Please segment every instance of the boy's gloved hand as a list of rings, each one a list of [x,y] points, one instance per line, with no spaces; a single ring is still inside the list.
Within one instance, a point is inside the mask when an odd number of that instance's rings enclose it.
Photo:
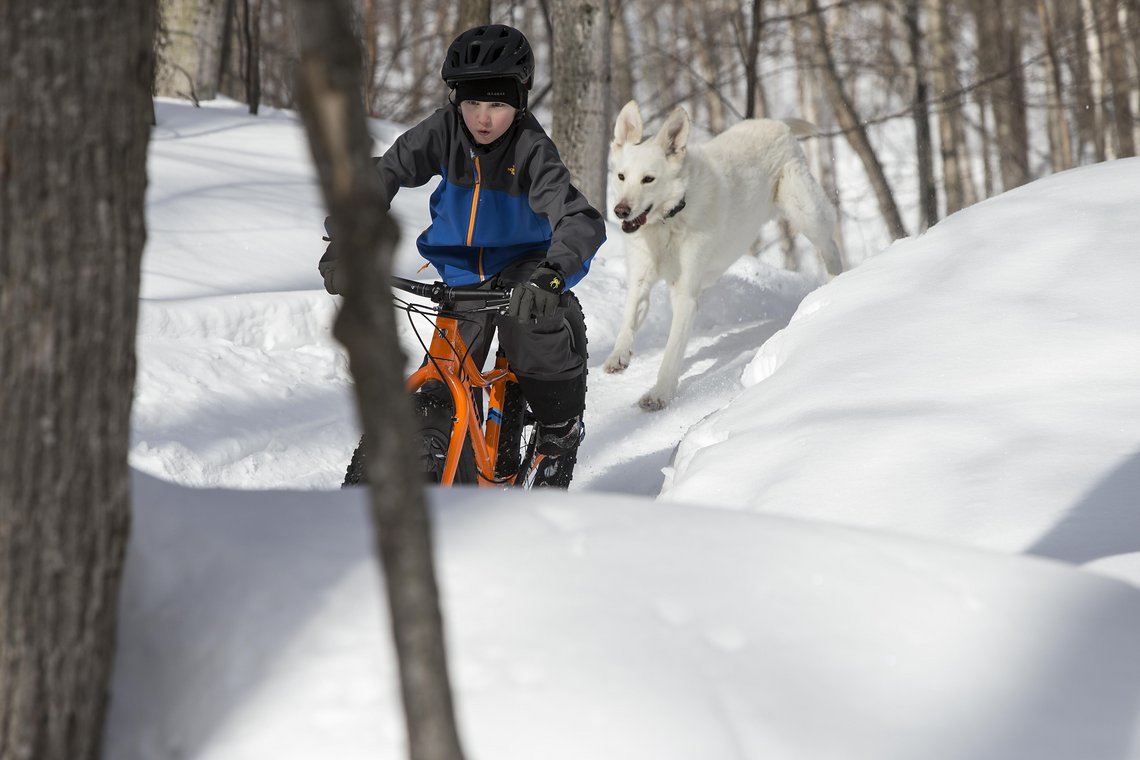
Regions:
[[[326,291],[331,294],[341,294],[342,290],[336,274],[337,257],[338,251],[334,248],[332,224],[331,216],[326,216],[324,224],[326,233],[323,239],[329,242],[325,252],[318,263],[318,270],[322,277]]]
[[[337,265],[336,253],[330,242],[325,254],[318,264],[318,270],[322,277],[326,291],[331,294],[341,294],[341,290],[339,286],[338,277],[336,273]]]
[[[553,316],[558,308],[565,283],[561,273],[549,263],[543,263],[536,268],[529,281],[516,285],[512,291],[507,314],[522,323],[535,319]]]

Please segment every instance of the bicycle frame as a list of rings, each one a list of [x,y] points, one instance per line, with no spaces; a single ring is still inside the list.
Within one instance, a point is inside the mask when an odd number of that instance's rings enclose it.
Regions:
[[[406,392],[414,393],[430,381],[437,380],[445,384],[453,398],[455,415],[440,485],[453,485],[465,439],[470,439],[479,476],[478,485],[488,487],[513,483],[518,474],[504,480],[494,478],[500,431],[500,422],[507,382],[517,382],[515,375],[507,366],[505,357],[499,352],[493,369],[485,373],[476,366],[460,333],[457,318],[441,311],[436,314],[427,362],[406,379]],[[473,403],[472,389],[486,390],[489,394],[485,433]]]

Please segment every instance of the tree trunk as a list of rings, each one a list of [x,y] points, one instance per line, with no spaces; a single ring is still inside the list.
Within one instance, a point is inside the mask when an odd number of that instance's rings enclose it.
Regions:
[[[978,115],[977,133],[980,144],[980,160],[982,164],[982,176],[983,197],[988,198],[995,194],[996,182],[992,158],[995,151],[1001,148],[995,148],[990,122],[991,114],[989,93],[987,87],[977,87],[974,92]]]
[[[195,100],[208,100],[216,97],[220,85],[222,58],[227,17],[230,12],[233,0],[160,0],[160,6],[168,36],[168,44],[161,52],[155,86],[158,95],[190,97]]]
[[[649,88],[648,99],[656,105],[652,108],[642,110],[647,120],[652,120],[671,109],[677,101],[678,94],[676,83],[679,77],[677,61],[666,52],[670,50],[670,41],[664,38],[666,24],[661,23],[661,5],[655,0],[636,0],[637,13],[640,23],[639,35],[640,41],[639,53],[636,57],[640,70],[646,72]]]
[[[610,113],[614,113],[635,96],[633,82],[633,66],[631,58],[632,43],[628,26],[625,21],[625,10],[629,0],[613,0],[611,9],[613,74],[612,90],[610,100]]]
[[[1064,99],[1064,87],[1061,75],[1061,66],[1050,0],[1036,0],[1037,11],[1045,50],[1046,80],[1048,103],[1047,123],[1050,142],[1050,154],[1053,171],[1061,171],[1072,167],[1073,163],[1072,139]]]
[[[363,62],[362,67],[362,93],[366,115],[374,115],[375,99],[380,52],[380,12],[378,8],[379,0],[361,0],[361,35]],[[397,3],[388,12],[398,20],[399,7]]]
[[[759,76],[759,55],[760,39],[763,27],[763,0],[751,0],[751,12],[748,17],[748,31],[745,48],[744,65],[746,99],[745,118],[756,118],[765,116]]]
[[[491,0],[458,0],[458,17],[452,38],[456,37],[462,32],[474,27],[487,25],[491,23],[492,7]]]
[[[1104,107],[1106,88],[1103,58],[1103,42],[1099,25],[1099,19],[1091,0],[1081,0],[1082,17],[1087,55],[1087,83],[1084,88],[1088,99],[1085,106],[1091,113],[1090,125],[1096,160],[1101,162],[1110,156],[1111,144],[1106,138]]]
[[[898,208],[881,164],[870,142],[866,129],[853,104],[844,91],[839,73],[830,49],[826,26],[818,0],[808,0],[809,18],[816,35],[816,61],[828,99],[847,140],[860,159],[875,192],[881,214],[892,238],[906,237],[907,233]]]
[[[715,38],[723,27],[720,9],[707,2],[699,6],[687,5],[684,12],[687,35],[693,44],[693,58],[689,66],[694,86],[693,115],[696,121],[697,105],[703,106],[707,127],[712,134],[718,134],[725,129],[725,113],[720,91],[719,53]]]
[[[1117,0],[1102,0],[1104,43],[1106,58],[1107,79],[1111,87],[1111,101],[1113,120],[1112,134],[1117,158],[1136,155],[1135,143],[1133,134],[1134,122],[1130,99],[1130,80],[1126,55],[1119,21]]]
[[[917,164],[919,179],[920,230],[925,230],[938,221],[938,199],[933,173],[932,139],[926,77],[925,54],[919,16],[919,0],[906,0],[904,17],[908,33],[908,39],[912,62],[915,89],[914,96],[913,117],[915,125]]]
[[[462,758],[447,671],[442,620],[434,572],[429,518],[410,441],[414,440],[413,423],[401,373],[406,361],[398,341],[392,302],[376,295],[390,292],[391,259],[398,239],[398,228],[385,211],[385,196],[370,156],[372,144],[361,99],[361,51],[348,23],[348,7],[345,0],[293,0],[302,42],[299,78],[301,110],[329,212],[335,220],[350,285],[333,331],[348,350],[365,436],[374,443],[368,462],[373,516],[385,579],[400,675],[410,757],[414,760],[458,760]]]
[[[606,198],[607,147],[612,130],[609,113],[610,39],[608,2],[591,0],[556,0],[552,5],[552,20],[555,31],[553,42],[553,113],[552,136],[571,175],[572,182],[597,209],[605,208]]]
[[[0,759],[5,760],[92,760],[99,757],[114,650],[119,586],[130,521],[129,426],[135,375],[135,341],[141,258],[145,237],[144,202],[153,74],[154,5],[144,0],[8,0],[0,5],[0,228],[0,528]]]
[[[943,101],[938,111],[939,141],[946,215],[951,214],[977,201],[968,159],[969,153],[966,141],[961,95],[951,95],[960,91],[960,85],[957,72],[957,57],[949,30],[947,0],[927,0],[927,17],[929,21],[929,37],[932,54],[931,79],[937,97]]]
[[[197,76],[199,98],[209,100],[216,98],[220,87],[222,58],[227,17],[230,12],[233,0],[205,0],[198,23],[197,37],[200,48]]]
[[[245,45],[247,52],[247,64],[245,72],[246,95],[249,112],[254,115],[258,114],[261,95],[261,71],[260,67],[261,53],[261,45],[260,24],[262,0],[243,0]]]
[[[406,120],[411,123],[416,123],[438,107],[438,94],[443,87],[439,77],[440,64],[447,46],[454,38],[446,40],[442,46],[434,45],[427,40],[418,39],[423,34],[425,13],[424,3],[412,0],[407,7],[410,15],[407,32],[410,36],[410,46],[412,69],[412,77],[407,91],[406,112]],[[432,96],[426,91],[431,88]]]
[[[978,54],[979,66],[984,76],[993,77],[986,88],[993,121],[993,133],[999,157],[998,163],[1003,191],[1025,184],[1029,178],[1028,155],[1028,131],[1026,112],[1024,78],[1021,61],[1020,0],[974,0],[972,8],[979,33]]]

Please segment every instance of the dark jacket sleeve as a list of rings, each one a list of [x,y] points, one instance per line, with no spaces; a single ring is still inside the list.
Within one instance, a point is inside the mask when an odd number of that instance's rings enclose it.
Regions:
[[[389,204],[400,187],[420,187],[442,172],[447,132],[446,109],[439,109],[425,120],[401,134],[377,161],[376,167],[381,177]]]
[[[538,214],[546,218],[552,229],[552,240],[546,259],[557,264],[564,276],[571,276],[579,271],[605,240],[605,225],[601,215],[571,182],[569,172],[561,160],[552,142],[548,138],[536,141],[527,164],[529,184],[528,197],[531,208]]]
[[[431,116],[400,135],[382,156],[374,159],[376,169],[380,176],[387,200],[385,210],[390,209],[391,201],[400,187],[415,187],[423,185],[440,173],[447,126],[444,118],[445,112],[441,108]],[[326,291],[332,294],[343,294],[345,285],[343,275],[337,273],[338,250],[334,222],[326,216],[325,226],[330,243],[320,260],[318,266]]]

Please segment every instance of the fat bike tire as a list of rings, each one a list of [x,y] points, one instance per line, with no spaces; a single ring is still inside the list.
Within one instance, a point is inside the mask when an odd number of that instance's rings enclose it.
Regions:
[[[349,463],[347,467],[345,476],[341,488],[368,483],[365,468],[365,463],[366,451],[365,438],[362,436],[357,446],[354,450]]]
[[[419,464],[425,482],[437,484],[442,481],[452,430],[454,411],[452,400],[429,393],[417,393],[412,396],[413,414],[417,429]],[[469,440],[464,440],[453,484],[458,485],[476,484],[478,476],[473,449]]]
[[[418,393],[411,396],[416,432],[415,449],[418,453],[417,463],[425,482],[437,484],[441,482],[451,435],[454,413],[451,399],[428,393]],[[346,487],[368,483],[366,465],[369,447],[363,435],[349,462],[342,487]],[[477,471],[471,442],[466,441],[461,453],[454,484],[474,484],[477,480]]]
[[[524,457],[528,433],[533,429],[534,421],[529,412],[519,384],[514,382],[508,382],[505,389],[499,439],[496,455],[494,476],[497,481],[509,480],[518,474]]]

